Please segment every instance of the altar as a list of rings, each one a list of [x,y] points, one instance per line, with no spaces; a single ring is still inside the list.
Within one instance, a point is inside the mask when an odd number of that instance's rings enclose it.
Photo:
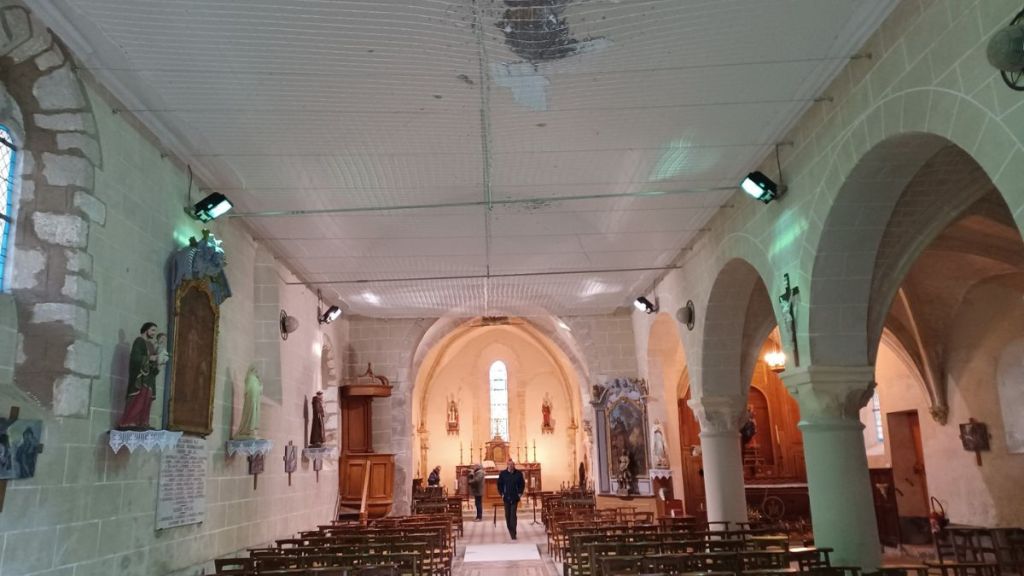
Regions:
[[[510,454],[508,443],[498,436],[487,442],[480,455],[484,466],[485,482],[483,497],[485,507],[502,502],[497,489],[497,480],[500,472],[507,468],[507,461]],[[541,466],[540,462],[516,462],[516,468],[523,473],[525,485],[524,498],[530,493],[542,491]],[[459,496],[470,498],[468,478],[473,469],[473,464],[461,464],[456,467],[456,477],[458,481],[456,492]]]
[[[516,468],[523,473],[525,485],[524,499],[529,493],[542,491],[541,466],[540,462],[517,463]],[[497,465],[485,467],[484,503],[500,503],[501,500],[497,490],[497,480],[501,471],[505,470],[506,466],[499,467]],[[468,483],[468,478],[473,469],[473,465],[458,465],[456,469],[458,484],[456,493],[460,496],[470,498]]]

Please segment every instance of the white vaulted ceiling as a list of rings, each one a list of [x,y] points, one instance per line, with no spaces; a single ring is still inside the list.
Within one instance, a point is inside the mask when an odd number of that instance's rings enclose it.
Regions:
[[[30,0],[28,4],[70,46],[82,63],[214,189],[229,195],[256,238],[268,244],[301,278],[343,301],[352,312],[375,316],[429,316],[445,314],[583,314],[612,312],[647,290],[734,192],[739,178],[761,161],[891,9],[891,0]]]

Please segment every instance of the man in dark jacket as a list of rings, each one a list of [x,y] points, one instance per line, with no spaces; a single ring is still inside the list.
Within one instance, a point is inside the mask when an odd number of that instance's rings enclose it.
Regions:
[[[521,471],[517,470],[513,460],[509,459],[507,463],[507,469],[500,473],[497,484],[497,488],[503,500],[507,527],[512,540],[517,540],[517,507],[525,488],[525,480]]]
[[[474,499],[476,511],[475,521],[482,521],[482,497],[484,488],[485,474],[481,464],[474,464],[473,470],[468,473],[468,484],[470,492]]]

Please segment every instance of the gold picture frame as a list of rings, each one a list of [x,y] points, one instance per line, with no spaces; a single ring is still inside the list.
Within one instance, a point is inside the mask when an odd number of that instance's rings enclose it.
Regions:
[[[169,395],[168,428],[205,436],[212,432],[213,410],[215,390],[219,325],[219,307],[216,303],[208,279],[183,281],[175,291],[171,379]]]

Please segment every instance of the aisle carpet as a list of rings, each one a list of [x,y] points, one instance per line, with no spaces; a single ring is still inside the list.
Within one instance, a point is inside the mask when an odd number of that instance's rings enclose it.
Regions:
[[[471,544],[467,545],[463,562],[467,563],[478,562],[498,562],[519,561],[540,560],[539,552],[536,544],[518,544],[509,543],[505,544]]]

